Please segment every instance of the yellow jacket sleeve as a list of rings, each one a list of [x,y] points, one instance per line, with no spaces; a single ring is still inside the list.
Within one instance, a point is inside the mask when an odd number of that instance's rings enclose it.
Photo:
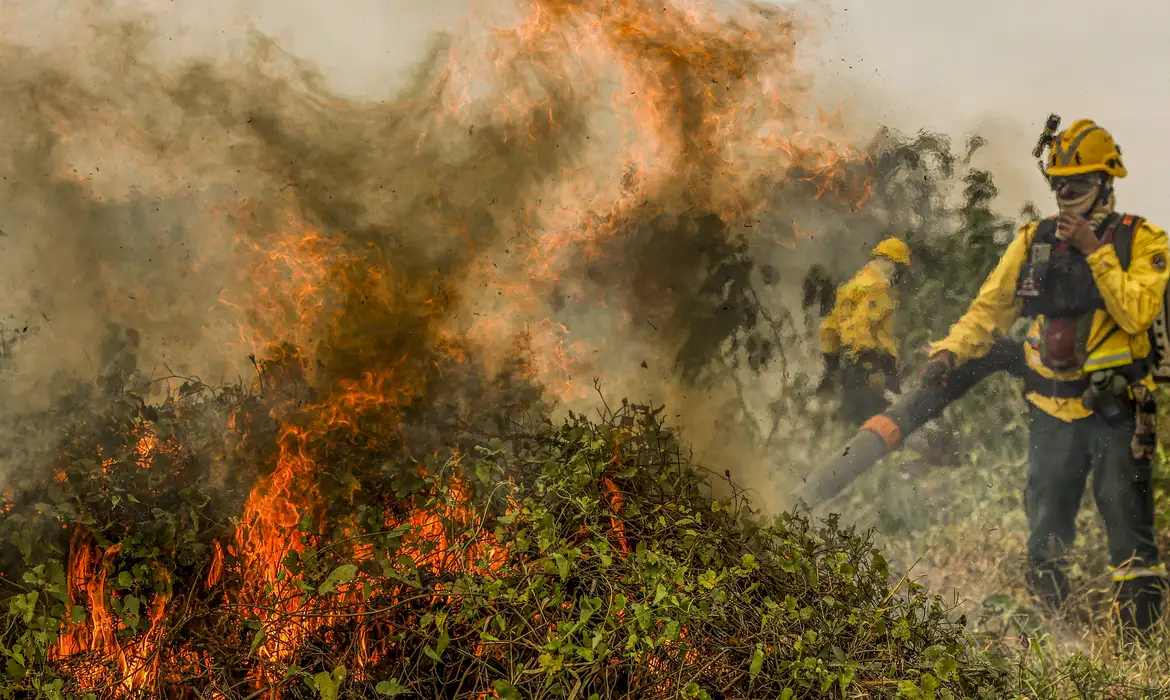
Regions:
[[[1167,270],[1168,243],[1166,231],[1144,221],[1134,233],[1129,269],[1122,269],[1114,246],[1110,244],[1101,247],[1087,257],[1107,312],[1122,330],[1131,335],[1142,333],[1148,329],[1161,310],[1163,297],[1170,274]]]
[[[985,280],[978,293],[965,314],[952,326],[946,338],[930,345],[930,356],[949,350],[961,362],[983,356],[989,349],[996,336],[1007,332],[1018,317],[1023,303],[1015,296],[1018,276],[1027,256],[1027,249],[1038,222],[1032,222],[1020,228],[1015,237],[1004,252],[996,267]]]

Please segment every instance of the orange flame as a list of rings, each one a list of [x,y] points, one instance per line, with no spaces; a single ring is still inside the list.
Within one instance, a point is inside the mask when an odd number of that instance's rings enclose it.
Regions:
[[[593,378],[606,376],[596,361],[605,342],[547,317],[549,296],[582,288],[574,273],[582,260],[599,256],[601,243],[661,214],[714,213],[729,227],[791,247],[795,242],[753,225],[773,207],[772,192],[792,174],[810,184],[815,199],[830,193],[858,206],[869,197],[869,178],[849,169],[867,158],[847,141],[842,115],[828,113],[816,104],[799,68],[796,36],[810,29],[789,13],[746,6],[719,11],[707,3],[671,0],[656,6],[633,0],[531,0],[521,3],[518,21],[489,27],[480,40],[453,54],[444,77],[444,96],[451,118],[471,129],[528,120],[526,150],[601,133],[576,163],[567,164],[514,215],[501,215],[521,233],[508,239],[506,258],[486,250],[469,274],[469,288],[499,291],[466,300],[476,322],[465,333],[488,353],[504,353],[516,336],[525,338],[538,360],[529,367],[551,396],[565,403],[589,395]],[[576,121],[582,111],[598,121],[593,131]],[[812,226],[795,220],[791,227],[804,233]],[[478,14],[492,16],[486,6]]]
[[[282,427],[271,470],[250,492],[232,540],[215,546],[203,584],[213,589],[240,580],[232,602],[261,627],[251,677],[257,687],[294,662],[307,638],[330,623],[331,603],[314,594],[288,566],[343,522],[328,522],[320,476],[331,456],[321,447],[340,434],[354,436],[371,420],[391,434],[406,406],[427,395],[437,353],[445,360],[467,363],[469,345],[489,368],[524,352],[520,368],[561,402],[582,398],[599,372],[594,358],[607,342],[553,317],[548,300],[562,289],[586,289],[570,272],[652,217],[694,213],[715,215],[736,231],[757,223],[773,204],[772,193],[795,172],[820,199],[828,193],[859,204],[868,197],[869,180],[852,175],[863,156],[848,144],[838,119],[815,108],[796,64],[796,20],[777,11],[719,13],[702,3],[671,0],[656,5],[634,0],[526,0],[517,23],[489,27],[481,42],[457,49],[434,87],[446,113],[436,116],[470,131],[492,125],[522,138],[503,146],[555,162],[539,191],[518,193],[518,203],[493,225],[517,234],[487,250],[473,250],[458,278],[432,288],[419,278],[403,279],[387,253],[316,225],[303,214],[292,191],[269,211],[257,205],[224,207],[238,218],[241,257],[249,261],[250,294],[221,300],[238,310],[240,343],[256,357],[261,392]],[[107,586],[119,545],[101,550],[79,530],[71,543],[68,570],[70,605],[87,609],[89,620],[70,626],[53,650],[55,660],[90,654],[98,661],[85,667],[85,687],[114,683],[119,694],[158,689],[160,663],[157,648],[165,626],[167,595],[152,597],[142,630],[128,641],[117,636],[127,625],[113,611],[127,599]],[[405,529],[400,555],[435,573],[458,571],[498,572],[507,560],[507,546],[474,529],[469,487],[456,481],[438,506],[409,511],[403,503],[385,526]],[[621,493],[610,478],[600,480],[618,550],[628,552]],[[338,600],[363,610],[363,584],[396,585],[361,572],[337,589]],[[132,458],[144,470],[168,444],[143,425]],[[431,211],[462,245],[472,248],[469,216],[446,216],[438,204]],[[384,643],[361,628],[359,666],[376,661]],[[575,159],[552,157],[561,144],[589,140],[601,135]],[[368,563],[374,548],[359,541],[353,548],[357,562]],[[182,652],[167,664],[198,665],[198,654]],[[232,416],[231,430],[240,438],[251,429]],[[798,236],[812,235],[813,226],[793,221]],[[484,288],[492,294],[457,294]],[[115,461],[98,454],[108,469]]]
[[[112,685],[118,696],[154,688],[159,676],[159,660],[157,649],[163,630],[163,623],[168,595],[156,592],[149,606],[147,630],[125,643],[116,634],[127,628],[124,618],[137,616],[137,611],[125,610],[122,618],[115,616],[110,603],[119,598],[125,607],[135,598],[107,590],[107,581],[112,569],[113,560],[120,550],[120,545],[113,545],[100,553],[96,544],[78,527],[71,542],[67,582],[70,602],[69,613],[78,605],[88,612],[88,620],[75,624],[64,632],[50,654],[50,659],[60,659],[89,652],[97,657],[80,676],[79,681],[83,688],[95,688],[103,684]],[[114,664],[112,669],[104,664],[112,660]]]

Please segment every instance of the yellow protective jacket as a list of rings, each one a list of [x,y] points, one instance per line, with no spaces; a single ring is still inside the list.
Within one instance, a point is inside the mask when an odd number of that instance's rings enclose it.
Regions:
[[[1167,234],[1163,229],[1143,221],[1133,233],[1131,261],[1127,270],[1122,269],[1114,246],[1108,243],[1086,257],[1106,308],[1095,312],[1086,347],[1093,348],[1083,368],[1071,372],[1055,373],[1040,363],[1039,342],[1040,318],[1033,321],[1024,345],[1027,365],[1043,378],[1073,382],[1097,370],[1119,367],[1147,357],[1151,351],[1148,329],[1161,311],[1163,296],[1170,274],[1167,270]],[[943,351],[952,351],[959,363],[985,355],[995,336],[1007,332],[1020,315],[1023,302],[1016,297],[1017,280],[1039,221],[1033,221],[1021,227],[994,270],[987,278],[965,315],[952,326],[947,337],[931,346],[931,356]],[[1065,421],[1071,421],[1091,414],[1079,398],[1054,398],[1031,392],[1026,398],[1042,410]],[[1145,383],[1153,389],[1153,381],[1147,376]]]
[[[821,351],[826,355],[844,352],[853,357],[865,351],[873,351],[891,356],[896,360],[898,355],[894,339],[894,315],[896,304],[890,282],[882,272],[875,260],[867,264],[851,279],[838,289],[834,306],[830,313],[822,322],[820,328]]]

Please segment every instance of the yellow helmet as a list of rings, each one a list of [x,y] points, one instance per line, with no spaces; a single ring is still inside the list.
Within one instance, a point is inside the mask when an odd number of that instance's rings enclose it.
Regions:
[[[1059,177],[1076,175],[1093,172],[1103,172],[1113,177],[1123,178],[1128,174],[1121,157],[1121,150],[1109,132],[1091,120],[1082,119],[1075,122],[1057,136],[1051,145],[1045,174],[1051,177]]]
[[[911,262],[910,255],[910,249],[905,243],[897,238],[890,237],[883,240],[871,250],[871,258],[884,257],[898,264],[909,266]]]

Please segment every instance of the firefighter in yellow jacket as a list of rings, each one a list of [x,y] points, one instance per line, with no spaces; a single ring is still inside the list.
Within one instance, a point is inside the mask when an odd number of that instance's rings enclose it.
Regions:
[[[1113,183],[1128,174],[1117,145],[1108,131],[1088,120],[1078,120],[1061,132],[1051,144],[1045,171],[1057,202],[1060,215],[1022,226],[963,317],[953,325],[946,339],[933,344],[923,375],[927,381],[945,380],[947,369],[986,353],[994,337],[1007,331],[1019,317],[1031,319],[1024,350],[1027,367],[1024,389],[1030,412],[1030,444],[1025,501],[1029,525],[1027,582],[1038,599],[1054,607],[1062,606],[1068,593],[1065,554],[1075,538],[1075,519],[1090,474],[1096,503],[1106,527],[1118,610],[1123,629],[1145,630],[1161,616],[1164,569],[1155,537],[1152,483],[1155,409],[1149,363],[1151,352],[1149,328],[1161,311],[1167,280],[1167,233],[1141,217],[1116,213]]]
[[[825,361],[825,373],[816,393],[823,394],[841,386],[841,419],[856,426],[888,408],[885,391],[900,392],[898,373],[898,354],[894,338],[894,314],[897,306],[895,290],[898,280],[910,264],[910,250],[904,242],[895,238],[886,238],[871,251],[871,260],[851,279],[839,288],[833,308],[820,327],[821,348]]]

